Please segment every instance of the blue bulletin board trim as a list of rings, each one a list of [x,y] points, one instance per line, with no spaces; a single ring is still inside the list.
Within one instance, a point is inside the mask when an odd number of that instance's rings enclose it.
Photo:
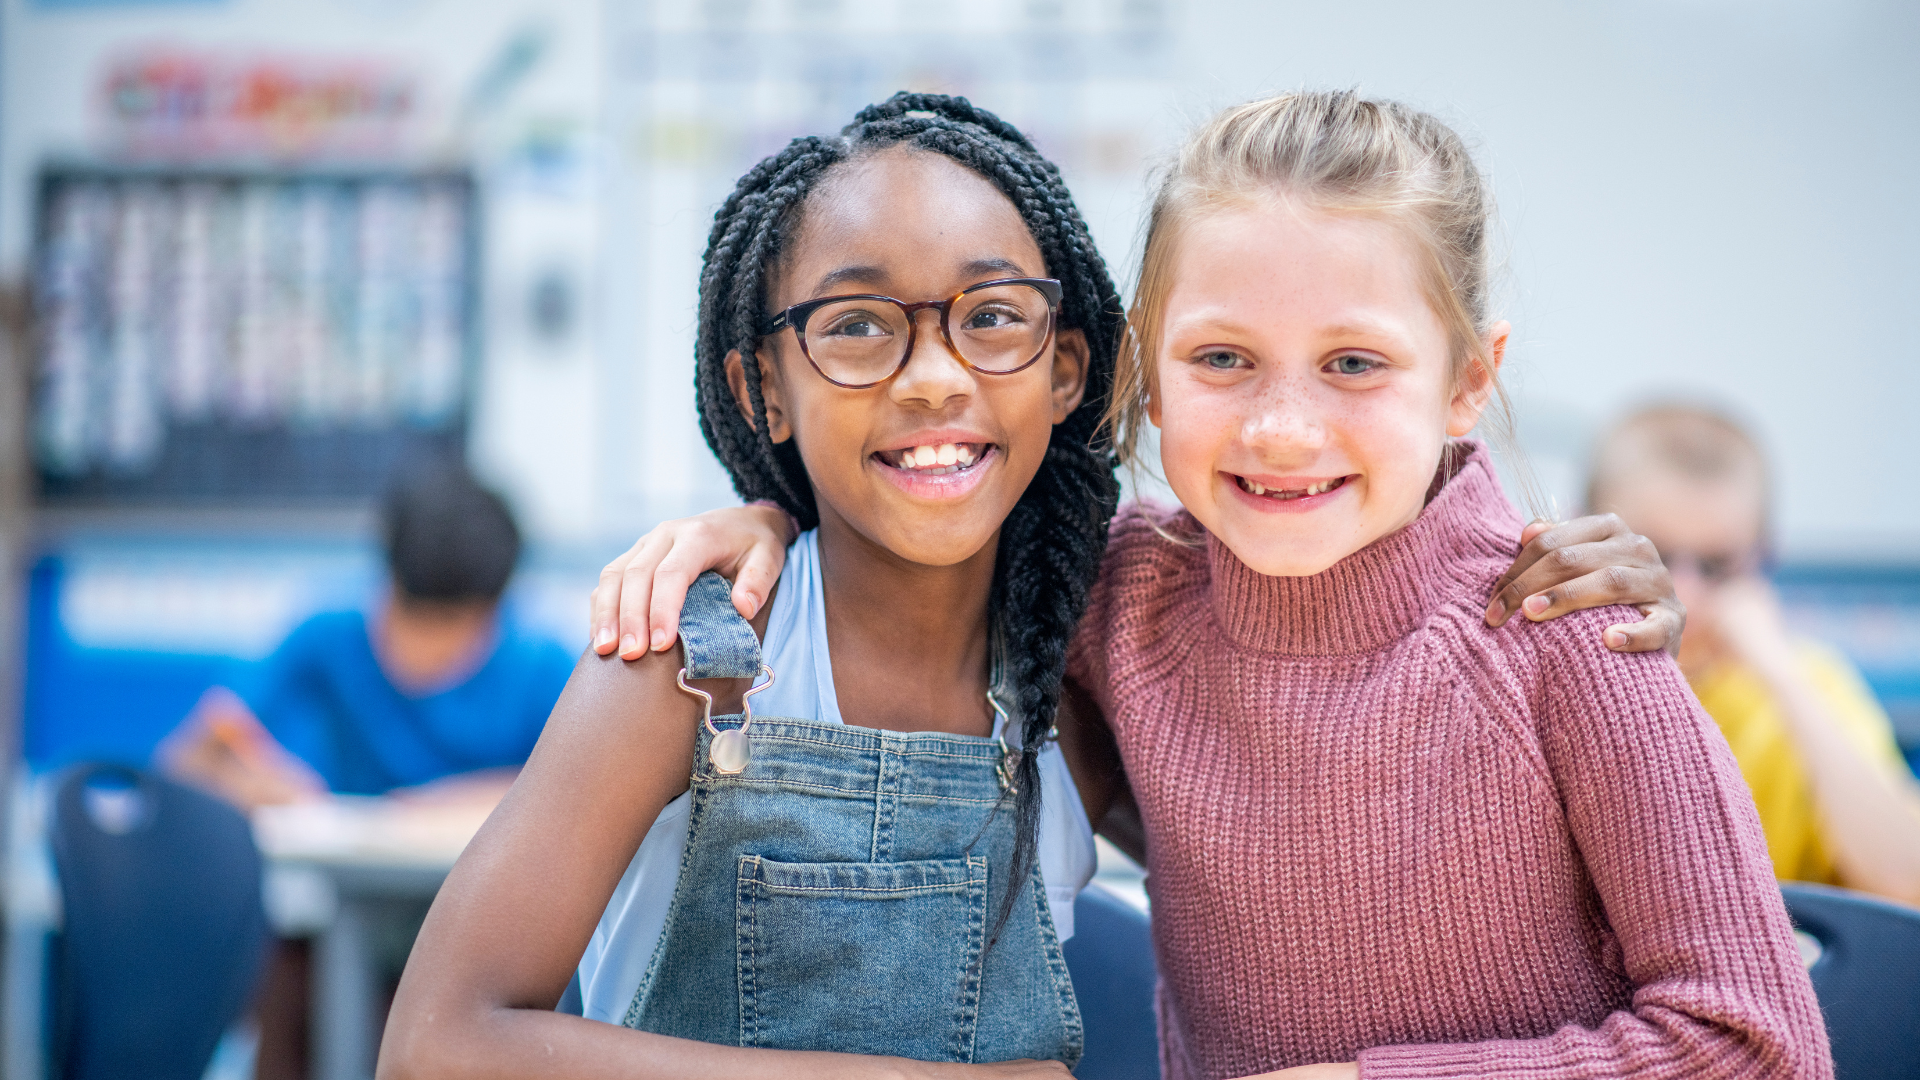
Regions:
[[[46,771],[83,760],[100,760],[144,767],[158,742],[180,722],[205,690],[214,683],[233,661],[218,656],[179,656],[118,650],[91,650],[76,645],[59,627],[58,598],[62,567],[58,559],[48,558],[36,565],[30,574],[23,755],[34,771]]]

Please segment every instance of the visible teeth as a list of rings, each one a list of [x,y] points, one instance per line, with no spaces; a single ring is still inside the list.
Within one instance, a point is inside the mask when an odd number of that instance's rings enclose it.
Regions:
[[[1276,499],[1287,500],[1322,494],[1338,487],[1343,478],[1337,477],[1311,485],[1303,489],[1294,490],[1270,489],[1256,481],[1242,477],[1241,481],[1245,489],[1255,495],[1273,495]]]
[[[946,443],[922,445],[891,452],[888,456],[898,468],[924,472],[930,475],[939,475],[958,471],[972,465],[981,455],[967,444]]]

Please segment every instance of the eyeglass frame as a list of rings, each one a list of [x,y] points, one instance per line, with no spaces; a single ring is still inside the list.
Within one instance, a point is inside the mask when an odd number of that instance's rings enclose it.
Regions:
[[[888,383],[902,372],[913,356],[919,324],[916,315],[920,310],[938,310],[941,336],[949,353],[970,371],[984,375],[1010,375],[1026,370],[1044,356],[1058,329],[1058,312],[1064,293],[1061,283],[1055,278],[995,278],[969,286],[947,299],[910,303],[882,294],[848,294],[817,298],[789,306],[766,320],[761,327],[762,336],[769,336],[783,329],[792,329],[803,355],[822,378],[835,386],[853,390],[866,389]],[[842,382],[827,375],[810,353],[805,334],[806,322],[814,312],[829,304],[852,300],[875,300],[889,302],[904,312],[908,329],[908,338],[898,364],[885,376],[872,382],[855,384]],[[966,359],[953,342],[948,325],[952,305],[973,292],[1004,285],[1026,285],[1041,293],[1048,306],[1048,326],[1037,351],[1031,358],[1014,368],[996,371],[979,367]]]

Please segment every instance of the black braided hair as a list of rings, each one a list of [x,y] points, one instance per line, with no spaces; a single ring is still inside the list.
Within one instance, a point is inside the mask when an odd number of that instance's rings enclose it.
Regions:
[[[769,437],[758,359],[759,327],[769,311],[765,285],[808,195],[835,166],[898,144],[946,156],[992,182],[1018,210],[1043,254],[1048,272],[1064,286],[1058,324],[1085,333],[1091,356],[1083,401],[1054,431],[1042,465],[1002,527],[989,608],[1003,637],[1007,679],[1016,699],[1005,704],[1019,723],[1014,807],[1016,835],[1009,889],[997,923],[1004,920],[1035,860],[1040,794],[1038,753],[1052,728],[1070,640],[1096,575],[1119,492],[1112,453],[1095,445],[1098,424],[1110,392],[1123,317],[1116,289],[1060,174],[1018,129],[961,97],[903,92],[861,111],[838,137],[802,137],[748,171],[716,214],[702,270],[695,376],[702,432],[745,500],[773,499],[809,529],[819,521],[812,487],[793,441],[775,445]],[[740,353],[754,422],[742,418],[727,382],[724,360],[733,349]]]

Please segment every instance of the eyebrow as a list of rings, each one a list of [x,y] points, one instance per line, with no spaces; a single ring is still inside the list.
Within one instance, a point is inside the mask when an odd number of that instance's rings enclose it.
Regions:
[[[1378,323],[1364,320],[1339,324],[1325,329],[1322,334],[1331,337],[1359,337],[1392,339],[1397,341],[1405,338],[1401,328],[1388,323]]]
[[[978,276],[984,278],[993,276],[1014,277],[1027,276],[1023,268],[1004,258],[993,257],[969,261],[963,268],[967,277]]]
[[[812,292],[815,297],[830,295],[830,290],[849,283],[878,288],[888,277],[886,271],[875,265],[854,264],[834,269],[817,280]],[[1026,277],[1026,271],[1013,261],[997,257],[972,259],[961,266],[962,276],[972,281],[1001,277]]]
[[[875,285],[885,279],[885,273],[880,267],[868,265],[850,265],[837,268],[822,276],[816,283],[813,290],[815,296],[827,295],[829,289],[848,282],[862,284]]]

